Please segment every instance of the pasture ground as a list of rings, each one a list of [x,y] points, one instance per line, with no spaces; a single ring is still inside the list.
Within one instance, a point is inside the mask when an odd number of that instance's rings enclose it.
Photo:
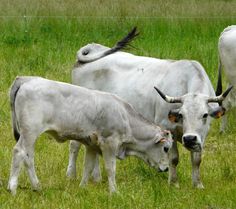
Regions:
[[[115,195],[109,196],[107,178],[102,164],[103,181],[99,184],[89,183],[88,187],[84,189],[79,188],[82,170],[83,152],[80,152],[78,160],[78,176],[76,180],[68,180],[65,176],[68,159],[68,143],[59,144],[45,135],[41,136],[37,142],[35,152],[36,170],[42,186],[42,192],[33,192],[30,188],[30,184],[25,172],[21,174],[19,181],[18,194],[14,197],[6,190],[11,162],[12,150],[15,143],[11,129],[8,90],[16,75],[35,75],[61,81],[70,82],[71,70],[75,61],[76,50],[88,43],[93,42],[111,46],[134,26],[138,27],[141,36],[132,44],[137,48],[128,50],[134,54],[172,59],[194,59],[200,61],[205,68],[214,86],[216,85],[218,63],[217,44],[219,36],[223,29],[228,26],[236,23],[236,2],[232,0],[201,0],[197,1],[191,0],[176,1],[172,0],[151,0],[143,1],[133,0],[129,1],[119,0],[115,1],[101,0],[96,1],[74,0],[49,1],[43,0],[16,0],[12,2],[5,0],[0,0],[0,157],[1,161],[0,170],[0,175],[3,185],[0,189],[0,208],[16,208],[20,209],[33,208],[37,209],[54,208],[163,208],[197,208],[211,209],[220,208],[236,208],[236,139],[235,112],[230,113],[230,125],[224,134],[219,133],[220,120],[213,121],[210,132],[206,140],[201,169],[201,175],[205,188],[204,190],[193,189],[191,183],[191,170],[189,152],[179,145],[180,153],[180,162],[178,168],[180,189],[170,188],[167,183],[167,173],[157,173],[142,162],[134,158],[129,158],[123,161],[117,161],[117,182],[119,193]]]

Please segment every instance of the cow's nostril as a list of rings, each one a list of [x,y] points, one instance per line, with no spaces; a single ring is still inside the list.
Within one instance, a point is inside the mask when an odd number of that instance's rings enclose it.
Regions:
[[[158,172],[166,172],[170,169],[167,167],[164,169],[158,168]]]
[[[197,143],[197,136],[193,135],[185,135],[183,138],[183,142],[185,147],[189,148],[193,148]]]
[[[197,140],[197,136],[192,135],[188,135],[183,137],[184,142],[196,142]]]
[[[169,147],[164,147],[164,152],[168,153],[169,149]]]

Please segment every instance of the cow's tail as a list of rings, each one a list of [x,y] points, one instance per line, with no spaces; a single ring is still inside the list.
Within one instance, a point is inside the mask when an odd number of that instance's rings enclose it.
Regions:
[[[9,93],[10,99],[11,114],[12,120],[12,124],[14,137],[16,141],[18,141],[20,137],[19,128],[17,122],[16,114],[15,109],[15,102],[17,94],[22,84],[26,82],[32,78],[28,77],[16,77],[16,78],[13,83],[10,89],[10,95]]]
[[[218,79],[217,83],[216,92],[215,91],[216,95],[217,96],[218,96],[222,94],[222,63],[220,58],[219,56],[219,60],[218,75]]]
[[[81,63],[87,63],[95,61],[110,54],[112,54],[123,49],[127,47],[133,39],[139,35],[135,26],[128,34],[127,36],[126,36],[121,40],[117,42],[115,46],[111,48],[107,48],[106,50],[102,50],[102,51],[91,55],[89,52],[89,50],[85,48],[85,49],[79,51],[77,57],[78,55],[78,62]]]

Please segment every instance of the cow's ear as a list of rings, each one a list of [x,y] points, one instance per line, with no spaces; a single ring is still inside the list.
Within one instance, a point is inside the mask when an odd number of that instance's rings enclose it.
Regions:
[[[215,108],[210,111],[210,116],[216,119],[217,119],[224,115],[226,110],[224,107],[220,106],[216,108]]]
[[[159,133],[155,136],[154,141],[154,143],[158,144],[160,143],[169,142],[167,141],[172,142],[172,136],[171,132],[167,130],[163,130],[163,131],[160,132],[162,133]]]
[[[170,122],[176,123],[180,121],[182,118],[182,114],[179,113],[179,109],[175,109],[177,110],[170,110],[169,115],[168,113],[168,118]]]

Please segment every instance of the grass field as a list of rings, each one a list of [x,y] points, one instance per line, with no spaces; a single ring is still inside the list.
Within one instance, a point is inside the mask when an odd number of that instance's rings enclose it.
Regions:
[[[119,193],[115,195],[109,196],[106,174],[102,165],[103,181],[98,184],[91,183],[84,189],[79,188],[82,170],[83,152],[80,152],[78,162],[78,179],[69,181],[65,176],[68,158],[68,143],[59,144],[45,135],[41,136],[36,145],[35,157],[36,171],[42,185],[42,192],[33,192],[30,188],[29,179],[23,171],[19,180],[18,194],[14,197],[6,190],[11,161],[12,149],[15,143],[11,129],[8,90],[16,75],[36,75],[60,81],[70,82],[71,70],[75,61],[76,50],[90,42],[100,43],[104,45],[111,46],[134,26],[138,27],[141,36],[132,44],[137,48],[129,50],[134,54],[172,59],[195,59],[201,62],[205,68],[214,86],[216,85],[218,63],[217,44],[220,33],[225,27],[236,23],[236,0],[198,0],[183,0],[177,1],[171,0],[123,1],[94,0],[88,1],[62,0],[58,1],[34,0],[16,0],[10,3],[6,0],[0,0],[0,157],[1,161],[0,170],[0,175],[3,185],[0,189],[0,208],[33,208],[37,209],[54,208],[159,208],[197,208],[211,209],[220,208],[236,208],[236,141],[235,112],[230,114],[230,125],[224,134],[219,134],[219,127],[220,121],[213,121],[210,132],[206,141],[201,168],[201,174],[205,189],[201,190],[193,189],[191,183],[191,170],[189,152],[180,146],[180,161],[178,169],[180,184],[180,189],[170,188],[167,183],[167,173],[157,173],[139,160],[132,158],[117,162],[117,182]]]

